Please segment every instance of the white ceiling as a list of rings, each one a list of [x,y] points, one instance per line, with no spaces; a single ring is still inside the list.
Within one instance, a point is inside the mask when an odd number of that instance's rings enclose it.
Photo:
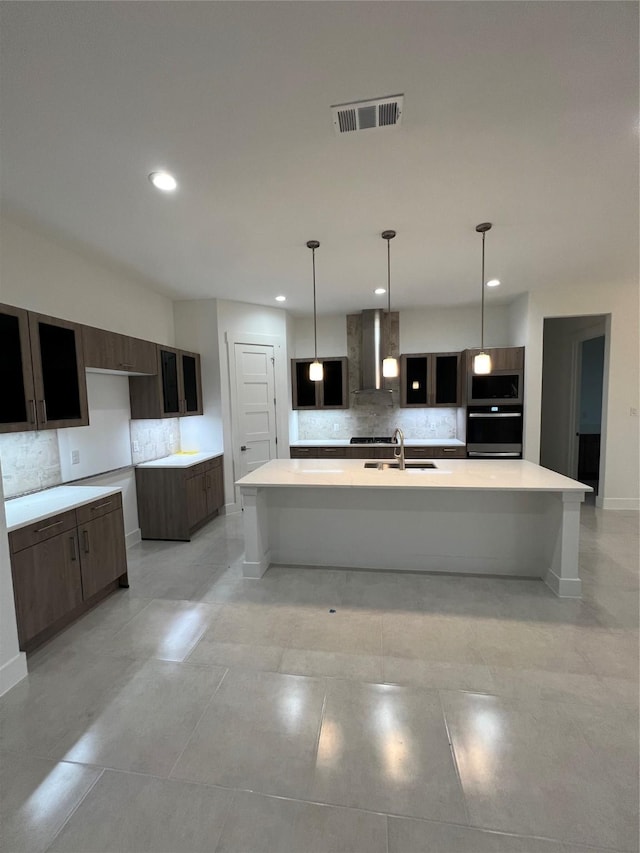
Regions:
[[[2,189],[5,208],[134,271],[174,298],[222,297],[272,305],[276,293],[287,294],[286,307],[299,314],[311,309],[311,256],[304,243],[313,237],[322,243],[317,255],[319,312],[334,313],[379,305],[372,288],[386,284],[386,245],[379,235],[387,227],[399,231],[392,245],[392,307],[463,304],[479,300],[480,240],[474,226],[485,219],[495,223],[487,238],[487,274],[504,282],[489,298],[503,301],[532,288],[637,279],[638,253],[638,4],[632,2],[394,2],[2,3]],[[330,104],[397,93],[406,94],[402,127],[337,137],[331,124]],[[173,171],[181,186],[172,197],[157,193],[146,179],[158,167]]]

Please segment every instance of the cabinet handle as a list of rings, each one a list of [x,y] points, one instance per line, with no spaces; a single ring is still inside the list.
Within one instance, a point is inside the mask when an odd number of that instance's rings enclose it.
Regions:
[[[76,561],[77,559],[76,544],[75,536],[71,536],[73,537],[70,537],[71,549],[71,559],[72,561]]]
[[[119,367],[126,368],[131,368],[133,365],[130,363],[126,363],[122,362],[124,363],[119,363]]]
[[[32,424],[36,424],[37,418],[36,407],[36,403],[34,399],[32,399],[28,401],[30,405],[31,409],[32,416],[29,422]]]
[[[457,450],[457,448],[448,448],[444,447],[446,448],[442,448],[443,452],[446,453],[455,453]]]
[[[43,398],[40,402],[41,403],[42,417],[42,421],[43,423],[47,423],[47,415],[46,402]]]
[[[109,500],[104,502],[97,505],[91,507],[91,511],[97,511],[97,510],[105,507],[111,505],[112,502],[113,501]]]
[[[83,530],[84,550],[85,553],[90,553],[89,540],[89,535],[87,529]]]
[[[63,523],[61,519],[60,521],[55,522],[44,527],[36,529],[34,532],[37,533],[41,533],[46,531]]]

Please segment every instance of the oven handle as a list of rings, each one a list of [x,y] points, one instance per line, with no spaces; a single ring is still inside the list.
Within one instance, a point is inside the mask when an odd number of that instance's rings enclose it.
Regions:
[[[468,456],[471,457],[520,457],[521,454],[518,452],[492,452],[468,451]]]
[[[523,413],[483,413],[479,412],[477,413],[471,413],[467,416],[470,418],[521,418]]]

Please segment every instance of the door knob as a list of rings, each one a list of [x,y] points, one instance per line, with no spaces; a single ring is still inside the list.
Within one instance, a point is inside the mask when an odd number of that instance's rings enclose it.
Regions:
[[[240,450],[244,452],[245,451],[247,450],[247,446],[246,445],[242,445],[240,449]]]

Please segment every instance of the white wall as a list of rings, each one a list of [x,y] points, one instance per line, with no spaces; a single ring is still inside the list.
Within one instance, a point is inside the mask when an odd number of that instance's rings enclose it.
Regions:
[[[87,390],[90,419],[89,426],[61,429],[57,430],[62,482],[88,477],[106,471],[132,465],[132,460],[129,424],[130,416],[128,377],[87,373]],[[72,454],[75,450],[79,454],[78,464],[72,464]]]
[[[4,508],[4,494],[2,488],[2,479],[0,475],[0,696],[10,689],[27,674],[26,655],[19,650],[17,634],[16,620],[5,513]]]
[[[236,500],[234,482],[237,478],[233,461],[233,440],[231,424],[231,398],[229,380],[229,347],[233,346],[233,341],[252,343],[273,343],[275,355],[275,379],[277,406],[276,410],[278,445],[278,455],[287,458],[289,454],[289,417],[290,401],[289,356],[287,349],[288,330],[287,313],[283,310],[224,300],[217,300],[222,419],[223,424],[225,491],[226,508],[230,511],[239,509],[239,504]]]
[[[222,409],[218,328],[218,313],[216,299],[183,301],[174,303],[175,337],[177,346],[199,352],[201,356],[201,363],[203,402],[203,416],[180,418],[181,450],[194,450],[218,453],[223,451]]]
[[[400,353],[454,351],[480,346],[480,306],[450,308],[438,307],[431,308],[423,307],[399,312]],[[347,354],[346,315],[318,316],[318,353],[320,357],[343,356]],[[506,305],[494,305],[488,304],[485,314],[485,345],[490,346],[506,346],[511,344],[510,307]],[[290,357],[303,358],[313,356],[313,317],[297,317],[293,319],[294,333],[294,348]]]
[[[588,333],[594,336],[605,334],[605,318],[597,316],[570,318],[551,318],[544,321],[541,419],[540,464],[572,478],[576,473],[573,469],[571,450],[573,446],[571,433],[575,430],[572,395],[573,361],[574,343]]]
[[[543,325],[545,317],[559,317],[610,314],[608,352],[605,358],[605,379],[603,415],[603,439],[604,469],[601,474],[599,505],[612,509],[638,509],[640,505],[639,494],[639,421],[638,417],[640,370],[638,317],[639,313],[638,282],[606,283],[598,287],[562,288],[529,293],[525,336],[521,342],[526,346],[524,456],[537,463],[540,458],[540,430],[542,374]]]
[[[129,335],[167,344],[173,344],[174,335],[172,302],[136,279],[103,265],[56,240],[5,217],[0,220],[0,249],[2,256],[2,279],[0,301],[15,306]]]

